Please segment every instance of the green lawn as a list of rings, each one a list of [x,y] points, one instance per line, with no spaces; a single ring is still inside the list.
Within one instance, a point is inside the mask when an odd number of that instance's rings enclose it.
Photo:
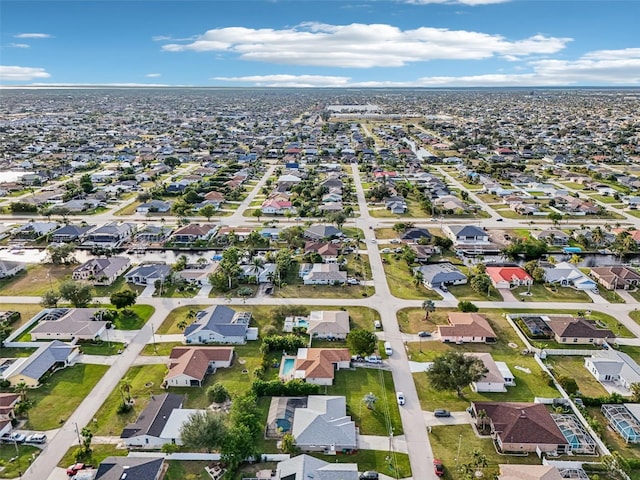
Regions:
[[[18,328],[27,322],[43,309],[39,304],[23,304],[3,303],[1,307],[1,311],[15,311],[20,312],[21,318],[10,325],[14,330]]]
[[[58,428],[81,403],[109,368],[108,366],[83,364],[78,364],[54,373],[43,385],[36,389],[29,391],[27,395],[35,404],[28,414],[27,428],[35,430],[47,430]]]
[[[98,297],[109,297],[113,293],[126,289],[136,291],[139,295],[146,287],[127,283],[125,277],[126,272],[119,277],[111,285],[105,286],[94,286],[95,294]]]
[[[626,303],[624,299],[616,292],[612,290],[609,290],[605,288],[600,288],[599,290],[599,294],[606,300],[610,303]]]
[[[347,298],[357,298],[366,297],[375,293],[373,287],[365,286],[343,285],[303,285],[301,279],[291,277],[286,279],[295,283],[284,282],[281,287],[274,286],[273,296],[280,298],[323,298],[327,297],[344,299]]]
[[[94,417],[96,420],[93,425],[93,434],[98,435],[119,435],[126,424],[135,421],[138,416],[148,403],[152,394],[160,394],[164,392],[161,385],[167,370],[167,365],[158,365],[136,366],[130,368],[125,376],[131,383],[131,395],[135,403],[133,409],[126,414],[117,414],[118,405],[122,403],[122,397],[119,388],[114,389],[104,402]]]
[[[0,445],[0,463],[2,466],[0,473],[0,478],[17,478],[20,474],[24,473],[35,457],[42,451],[37,447],[26,445]]]
[[[138,330],[142,328],[153,314],[156,310],[153,306],[141,304],[138,304],[128,308],[136,314],[133,316],[126,316],[121,311],[114,323],[114,328],[121,330]]]
[[[168,467],[163,480],[198,480],[208,478],[210,478],[204,469],[207,466],[212,462],[209,461],[167,461]]]
[[[388,285],[393,296],[404,299],[425,299],[440,300],[443,298],[434,291],[426,288],[422,283],[416,287],[413,283],[413,277],[412,272],[404,260],[400,259],[396,260],[394,254],[381,254],[382,258],[388,262],[383,264]]]
[[[146,344],[142,351],[140,355],[149,356],[155,355],[164,356],[168,356],[173,348],[177,346],[184,346],[183,342],[164,342],[166,343]]]
[[[436,309],[436,311],[430,313],[428,318],[425,318],[425,311],[419,308],[405,308],[397,312],[397,319],[401,332],[415,334],[421,331],[425,331],[432,332],[436,329],[437,325],[443,325],[448,323],[448,313],[457,310],[447,309]]]
[[[2,347],[0,350],[0,358],[11,358],[28,357],[37,349],[33,348],[12,348]]]
[[[514,296],[525,301],[546,302],[577,302],[592,303],[592,300],[586,292],[567,287],[548,288],[541,284],[536,283],[529,287],[519,287],[511,290]],[[526,292],[530,290],[531,296],[523,296],[520,294]]]
[[[486,295],[486,291],[481,294],[477,293],[471,286],[469,283],[462,285],[453,285],[448,287],[450,293],[456,297],[459,301],[463,300],[470,301],[503,301],[502,295],[492,286],[489,288],[489,296]]]
[[[333,395],[346,395],[348,412],[360,428],[360,433],[368,435],[389,435],[389,425],[387,425],[387,412],[395,435],[401,435],[403,430],[395,394],[393,379],[390,371],[366,368],[359,368],[355,371],[347,370],[341,370],[336,373],[333,387],[329,387],[326,393]],[[365,395],[371,391],[378,399],[373,410],[368,410],[362,401]]]
[[[26,270],[9,279],[0,281],[0,296],[5,296],[9,297],[18,296],[41,296],[52,289],[56,290],[62,282],[70,278],[75,265],[35,264],[37,265],[29,265]]]
[[[386,475],[392,478],[406,478],[411,476],[411,469],[408,454],[396,453],[391,461],[388,460],[389,455],[389,451],[361,450],[354,454],[330,456],[317,454],[312,454],[313,456],[324,460],[331,463],[357,463],[359,471],[373,470]]]
[[[589,372],[584,366],[584,357],[578,356],[549,356],[546,363],[551,367],[555,377],[558,378],[563,377],[574,378],[578,384],[579,390],[584,396],[594,397],[607,396],[608,392],[604,388]]]
[[[208,305],[192,305],[190,306],[185,306],[176,308],[169,313],[161,325],[156,331],[157,334],[173,334],[182,333],[180,329],[178,329],[177,325],[181,320],[185,319],[187,314],[191,309],[195,312],[206,309]]]
[[[99,340],[95,342],[81,342],[77,345],[79,345],[82,353],[89,355],[116,355],[124,349],[124,343],[100,341]]]
[[[434,456],[442,461],[445,468],[444,480],[463,480],[463,475],[456,470],[456,458],[460,452],[459,464],[470,463],[473,459],[472,453],[477,450],[486,455],[489,465],[484,470],[484,478],[494,478],[494,474],[498,472],[498,464],[509,463],[540,465],[540,460],[535,453],[524,456],[510,456],[500,455],[496,452],[491,439],[478,437],[470,425],[452,425],[433,427],[429,437]]]
[[[87,462],[95,467],[105,459],[111,456],[125,456],[129,453],[127,449],[118,449],[116,445],[110,444],[92,444],[92,453],[90,458]],[[66,468],[75,463],[74,457],[74,453],[78,445],[74,445],[67,451],[58,465],[60,468]]]

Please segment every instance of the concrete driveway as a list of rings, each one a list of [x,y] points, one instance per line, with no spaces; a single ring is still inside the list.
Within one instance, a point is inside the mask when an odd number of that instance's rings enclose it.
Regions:
[[[451,412],[451,417],[435,417],[433,413],[434,412],[424,411],[423,414],[426,426],[441,426],[452,425],[471,424],[473,420],[470,414],[465,411],[459,412]]]

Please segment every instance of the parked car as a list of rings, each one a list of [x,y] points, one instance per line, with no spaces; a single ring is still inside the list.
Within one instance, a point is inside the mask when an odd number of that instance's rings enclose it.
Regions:
[[[365,362],[369,363],[380,364],[382,363],[382,359],[380,356],[374,355],[370,355],[372,356],[366,356],[365,358]]]
[[[392,250],[389,248],[383,248],[382,250],[381,248],[381,253],[385,254],[390,253],[391,253]]]
[[[421,337],[431,337],[431,333],[424,331],[420,331],[419,333],[418,331],[418,336]]]
[[[26,437],[25,443],[40,444],[46,443],[47,438],[46,434],[33,434]]]
[[[397,244],[401,243],[401,240],[398,238],[393,238],[395,239],[391,239],[390,242],[392,244]]]
[[[76,463],[68,467],[66,471],[68,476],[72,476],[79,472],[79,471],[92,468],[92,465],[84,464],[86,463]]]
[[[18,432],[14,432],[9,435],[9,441],[11,442],[24,443],[26,439],[26,435],[23,434]]]
[[[377,330],[378,329],[382,328],[382,325],[380,321],[379,320],[375,320],[374,322],[374,326]]]
[[[359,285],[360,283],[360,281],[358,279],[354,278],[349,278],[347,281],[348,284],[351,285]]]
[[[434,416],[437,417],[443,418],[444,417],[451,417],[451,412],[445,409],[437,409],[435,410],[434,411]]]
[[[377,472],[373,471],[366,471],[362,473],[361,473],[359,477],[359,480],[378,480],[379,476]]]
[[[405,405],[405,398],[403,392],[398,392],[396,393],[397,399],[397,401],[400,406]]]
[[[502,222],[503,220],[503,218],[497,218],[496,221],[498,222]]]
[[[436,475],[436,476],[440,477],[444,476],[444,467],[442,463],[439,459],[434,459],[433,461],[434,471]]]

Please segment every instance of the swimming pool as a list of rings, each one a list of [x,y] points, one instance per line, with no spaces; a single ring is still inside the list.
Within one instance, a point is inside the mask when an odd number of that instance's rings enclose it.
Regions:
[[[285,377],[292,375],[294,367],[295,362],[295,358],[286,358],[283,363],[282,370],[282,376]]]

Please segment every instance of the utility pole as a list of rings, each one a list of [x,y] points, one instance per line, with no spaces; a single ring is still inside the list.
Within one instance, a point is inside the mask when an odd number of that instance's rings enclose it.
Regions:
[[[80,434],[77,423],[75,422],[74,421],[75,429],[77,434],[78,442],[79,445],[82,445],[82,440],[81,442]]]

